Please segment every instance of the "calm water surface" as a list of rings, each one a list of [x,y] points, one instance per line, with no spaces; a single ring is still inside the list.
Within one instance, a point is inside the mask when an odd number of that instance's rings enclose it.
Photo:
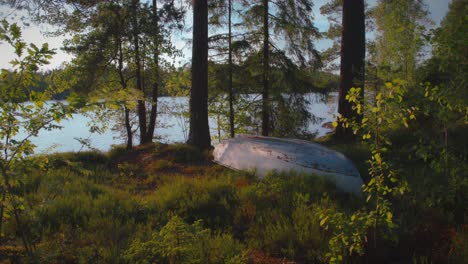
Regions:
[[[37,146],[35,153],[75,151],[85,150],[89,148],[79,142],[78,138],[87,139],[92,147],[102,151],[106,151],[110,149],[112,145],[124,144],[125,139],[121,137],[120,132],[108,129],[103,133],[91,133],[89,127],[90,122],[94,118],[81,114],[75,114],[71,119],[65,120],[60,123],[63,128],[59,130],[45,131],[41,131],[37,137],[32,138],[32,142]],[[188,98],[178,97],[161,97],[158,101],[160,107],[160,112],[158,116],[158,126],[155,132],[160,141],[166,143],[185,142],[188,131],[188,120],[179,114],[188,108]],[[320,100],[318,95],[312,94],[307,95],[310,102],[309,110],[312,114],[321,119],[319,123],[309,125],[309,131],[317,134],[317,136],[323,136],[330,130],[321,126],[325,123],[331,122],[336,114],[336,103],[337,93],[331,93],[327,102]],[[210,118],[210,129],[212,135],[218,135],[216,118]],[[213,139],[213,145],[219,141]]]

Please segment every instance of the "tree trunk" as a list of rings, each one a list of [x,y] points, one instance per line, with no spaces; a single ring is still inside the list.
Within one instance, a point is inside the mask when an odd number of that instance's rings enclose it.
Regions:
[[[127,134],[127,143],[126,148],[127,150],[131,150],[133,147],[133,135],[130,122],[130,111],[127,106],[124,106],[125,121],[125,125]]]
[[[269,9],[268,5],[270,0],[263,0],[263,37],[264,35],[263,44],[263,80],[262,103],[262,136],[269,136],[270,120],[270,111],[269,88],[269,16]]]
[[[152,89],[152,99],[150,117],[148,130],[147,134],[148,138],[152,141],[156,125],[157,117],[157,105],[159,85],[160,78],[159,71],[159,27],[157,11],[157,1],[153,0],[153,22],[156,32],[156,33],[153,39],[154,45],[154,51],[153,56],[155,71],[155,76]]]
[[[340,78],[340,83],[338,109],[338,113],[342,116],[349,119],[356,118],[360,122],[363,116],[356,113],[352,110],[352,105],[346,100],[346,96],[351,88],[361,87],[361,99],[364,95],[364,70],[365,48],[365,27],[364,0],[344,0],[343,5],[342,30],[341,55]],[[336,137],[341,139],[353,137],[352,128],[345,128],[341,125],[336,128]]]
[[[12,195],[13,192],[11,184],[10,184],[8,172],[10,168],[1,166],[1,173],[3,177],[4,184],[5,190],[4,188],[5,195],[11,194],[10,195],[12,200],[10,200],[11,204],[13,208],[13,213],[16,225],[19,232],[20,233],[23,244],[24,247],[29,257],[32,257],[33,251],[31,244],[27,236],[26,230],[24,227],[19,215],[19,211],[17,205],[17,203],[13,200],[16,199]]]
[[[142,84],[141,67],[141,60],[139,46],[139,37],[138,12],[139,0],[132,0],[132,6],[133,12],[132,16],[133,38],[135,65],[136,85],[136,89],[142,92],[143,99],[138,100],[138,107],[137,105],[139,123],[140,139],[140,144],[148,143],[151,139],[148,140],[147,132],[146,111],[145,103],[144,98],[145,97],[144,92],[144,88]]]
[[[6,198],[6,190],[2,190],[2,198],[0,204],[0,244],[4,243],[3,242],[3,228],[4,210]]]
[[[123,90],[127,90],[127,84],[124,76],[123,69],[123,54],[121,37],[120,34],[117,38],[118,52],[118,71],[120,79],[120,83]],[[127,144],[126,146],[127,150],[131,150],[133,147],[133,134],[130,122],[130,111],[126,105],[124,105],[124,111],[125,125],[127,136]]]
[[[207,0],[193,0],[193,36],[192,59],[192,85],[189,104],[190,108],[190,129],[187,143],[202,149],[209,149],[211,146],[208,118],[208,107],[207,103],[208,95],[208,9]]]
[[[235,135],[234,117],[233,100],[233,73],[232,52],[232,0],[228,0],[228,29],[229,53],[228,57],[229,65],[229,110],[230,132],[230,136],[232,139]]]

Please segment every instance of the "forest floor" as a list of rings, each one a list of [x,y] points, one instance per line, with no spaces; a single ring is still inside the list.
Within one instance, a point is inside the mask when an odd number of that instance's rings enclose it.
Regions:
[[[4,222],[4,234],[0,252],[0,263],[15,263],[26,256],[19,235],[23,229],[34,251],[33,260],[42,263],[127,263],[160,261],[164,263],[168,256],[161,257],[161,253],[138,252],[146,245],[143,241],[153,242],[172,223],[174,215],[181,217],[188,227],[200,219],[210,236],[209,243],[214,243],[207,252],[197,253],[200,238],[195,239],[193,244],[187,243],[183,256],[192,259],[209,254],[210,263],[325,263],[329,234],[319,224],[320,206],[328,206],[350,212],[364,206],[363,198],[338,192],[333,184],[320,177],[304,175],[274,174],[261,181],[247,173],[233,171],[212,162],[211,153],[198,150],[183,144],[156,144],[136,147],[131,152],[122,147],[116,147],[107,153],[93,152],[63,153],[48,155],[45,167],[33,171],[22,179],[23,184],[19,192],[25,205],[22,215],[23,226],[19,226],[11,216]],[[381,243],[381,248],[371,250],[364,258],[357,256],[350,258],[355,262],[375,263],[393,256],[395,261],[412,259],[414,254],[430,255],[434,259],[448,254],[454,239],[466,241],[466,231],[456,232],[448,224],[433,225],[436,221],[417,222],[420,216],[413,216],[407,219],[415,219],[417,231],[410,230],[398,235],[405,240],[398,244]],[[344,153],[354,162],[364,179],[368,177],[366,160],[370,151],[360,143],[342,144],[326,138],[322,143]],[[158,245],[172,252],[183,249],[172,244],[171,239]],[[425,243],[411,243],[422,237],[426,238]],[[403,247],[415,247],[411,252]],[[143,256],[151,256],[146,259],[137,259]],[[416,233],[419,237],[409,237]],[[178,263],[188,262],[181,259]]]

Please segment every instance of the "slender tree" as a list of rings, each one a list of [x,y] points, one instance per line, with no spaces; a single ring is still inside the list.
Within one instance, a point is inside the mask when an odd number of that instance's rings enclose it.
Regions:
[[[118,54],[118,69],[119,81],[121,86],[125,91],[127,88],[127,81],[125,77],[124,68],[124,60],[123,49],[122,40],[120,39],[120,35],[117,36]],[[127,141],[126,146],[127,150],[129,150],[133,148],[133,133],[131,124],[130,119],[130,110],[128,106],[124,105],[124,111],[125,127],[127,135]]]
[[[217,110],[221,109],[221,111],[215,111],[226,115],[227,125],[227,132],[230,137],[235,137],[235,112],[234,114],[235,95],[233,81],[234,77],[233,48],[236,44],[241,33],[233,34],[233,11],[234,13],[234,19],[239,18],[239,16],[235,17],[235,12],[239,10],[234,10],[234,0],[223,0],[210,5],[209,6],[209,25],[216,33],[209,36],[209,57],[210,59],[209,70],[215,68],[217,64],[221,63],[221,65],[226,58],[226,67],[222,66],[223,72],[227,77],[219,84],[215,84],[213,81],[213,74],[209,75],[209,95],[213,100],[218,96],[212,97],[212,92],[219,93],[224,100],[224,96],[227,92],[227,99],[228,111],[224,111],[223,107],[219,105],[224,102],[215,103]],[[210,115],[214,112],[210,109]],[[221,32],[216,31],[221,28]],[[223,31],[227,28],[227,32]],[[210,58],[218,58],[214,60]],[[218,88],[224,88],[221,90]]]
[[[351,103],[346,100],[346,96],[351,88],[356,87],[362,88],[361,96],[364,96],[364,76],[365,44],[365,25],[364,0],[343,0],[342,21],[341,59],[340,72],[340,83],[338,105],[338,114],[344,118],[354,118],[361,119],[361,114],[357,114],[353,111]],[[352,130],[343,126],[339,126],[336,131],[335,135],[339,138],[346,138],[352,136]]]
[[[376,52],[374,58],[376,64],[380,70],[379,77],[386,81],[390,81],[397,78],[403,79],[411,83],[415,80],[415,72],[418,60],[422,55],[424,44],[424,35],[427,30],[427,25],[431,23],[428,17],[428,13],[422,1],[418,0],[400,0],[386,1],[380,0],[370,13],[376,26],[377,33],[375,41],[375,46]]]
[[[26,9],[40,22],[45,22],[60,26],[59,32],[72,32],[76,36],[71,40],[67,40],[66,49],[78,57],[73,63],[90,77],[79,81],[83,83],[88,82],[85,86],[86,93],[108,87],[116,80],[110,80],[106,84],[96,81],[103,78],[103,72],[115,71],[122,90],[130,90],[134,88],[140,92],[140,96],[137,101],[137,112],[140,135],[140,144],[152,142],[156,125],[157,109],[157,100],[161,78],[159,71],[162,53],[171,56],[175,50],[170,40],[171,30],[175,27],[181,28],[184,11],[171,0],[159,1],[163,7],[158,11],[158,0],[152,0],[152,5],[136,0],[117,0],[95,1],[65,0],[52,0],[48,1],[34,0],[23,1],[19,0],[11,0],[11,5],[19,6]],[[125,125],[127,132],[127,147],[131,148],[133,135],[130,123],[130,108],[124,105]],[[148,101],[151,109],[146,109]]]
[[[152,58],[148,58],[147,61],[152,60],[148,69],[151,76],[147,77],[151,82],[151,88],[149,89],[143,85],[142,90],[144,97],[144,103],[141,112],[139,111],[140,128],[141,138],[141,144],[151,143],[153,139],[157,121],[157,114],[159,85],[162,81],[160,72],[161,64],[161,51],[164,50],[167,56],[174,52],[174,46],[166,39],[170,38],[170,30],[174,28],[180,28],[184,12],[181,8],[176,6],[172,0],[168,1],[162,1],[162,8],[158,10],[158,0],[153,0],[151,7],[144,4],[141,17],[144,22],[142,35],[143,41],[143,47],[149,46],[149,51],[148,55]],[[146,52],[143,52],[142,59],[145,59]],[[149,100],[150,109],[146,109]],[[143,61],[142,67],[146,66]],[[145,43],[144,39],[148,40]]]
[[[232,46],[232,0],[228,0],[228,50],[229,84],[229,116],[230,132],[230,136],[232,139],[235,135],[234,112],[233,103],[234,99],[233,84],[233,70],[232,51],[233,53]]]
[[[341,21],[342,15],[343,0],[330,0],[320,7],[320,11],[322,15],[326,16],[329,24],[328,30],[324,33],[324,37],[331,40],[333,42],[332,46],[327,49],[321,53],[321,59],[325,66],[327,70],[334,71],[339,70],[339,62],[337,62],[340,57],[341,43],[342,25]]]
[[[159,68],[160,68],[159,61],[159,55],[160,53],[159,48],[160,44],[159,37],[159,18],[158,13],[157,0],[152,0],[152,23],[153,23],[152,27],[154,28],[155,32],[153,36],[153,52],[154,74],[154,79],[152,87],[151,107],[150,114],[149,124],[147,134],[147,141],[151,141],[154,134],[155,129],[157,121],[157,110],[158,104],[159,83],[161,79]]]
[[[193,0],[193,36],[192,59],[192,85],[190,95],[189,108],[190,106],[190,129],[187,143],[202,149],[209,149],[211,146],[211,142],[208,119],[208,7],[207,0]]]
[[[249,0],[245,2],[248,7],[245,11],[243,16],[246,23],[246,29],[252,29],[250,42],[254,45],[258,45],[261,55],[262,102],[261,110],[262,129],[261,134],[267,136],[271,134],[274,127],[274,122],[272,114],[272,97],[275,96],[277,101],[281,101],[281,91],[272,96],[271,88],[274,83],[272,79],[272,63],[276,64],[280,68],[287,65],[294,67],[305,67],[314,65],[317,61],[317,55],[312,40],[318,36],[318,31],[313,25],[312,1],[308,0],[291,1],[283,0],[278,1],[264,0]],[[272,30],[275,34],[270,34]],[[273,61],[270,57],[274,56]]]
[[[434,55],[433,61],[437,64],[437,69],[442,71],[446,77],[444,81],[449,86],[451,90],[455,90],[454,96],[467,101],[464,102],[468,102],[468,89],[466,89],[467,82],[468,62],[468,24],[466,23],[466,11],[468,7],[468,2],[465,0],[453,0],[449,7],[448,15],[442,20],[440,28],[435,31],[433,51]]]
[[[86,10],[89,14],[81,12],[76,12],[67,20],[61,21],[62,25],[66,28],[75,33],[75,39],[66,41],[65,50],[76,55],[76,57],[69,66],[70,70],[68,71],[70,75],[76,75],[79,71],[80,80],[71,86],[74,90],[93,97],[92,94],[102,89],[108,89],[114,83],[120,83],[120,89],[115,90],[114,93],[118,94],[117,90],[127,93],[131,89],[128,84],[132,77],[125,65],[130,60],[129,35],[128,19],[130,16],[128,6],[118,3],[104,2],[99,5],[93,5],[84,7],[78,5],[74,7],[78,10]],[[106,98],[110,101],[114,100],[119,101],[119,107],[123,107],[124,117],[124,127],[126,131],[126,141],[127,149],[131,149],[133,145],[133,131],[130,118],[131,112],[130,103],[124,99],[128,100],[133,97],[128,94],[125,98],[120,97]],[[83,32],[85,28],[92,29],[85,33]],[[74,83],[70,79],[68,83]],[[94,26],[88,28],[89,24]],[[90,99],[89,102],[94,101]]]
[[[269,56],[270,52],[269,49],[270,45],[269,40],[269,0],[262,0],[263,6],[263,69],[262,78],[263,82],[262,99],[262,136],[268,136],[270,132],[270,104],[269,87],[270,89],[269,78],[270,65]]]
[[[136,89],[140,91],[144,94],[144,87],[142,81],[142,73],[141,69],[142,65],[141,63],[140,46],[140,26],[138,22],[138,12],[140,4],[140,0],[132,0],[131,5],[132,14],[131,18],[132,34],[132,41],[134,52],[134,64],[136,84]],[[151,142],[152,138],[149,138],[147,131],[146,109],[144,97],[138,100],[138,104],[137,109],[139,122],[140,140],[140,144]]]

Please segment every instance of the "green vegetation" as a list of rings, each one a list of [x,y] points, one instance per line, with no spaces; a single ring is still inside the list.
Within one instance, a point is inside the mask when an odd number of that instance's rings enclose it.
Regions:
[[[444,261],[466,258],[466,228],[455,229],[451,226],[464,226],[456,216],[464,213],[459,201],[468,185],[466,180],[460,181],[461,173],[446,180],[459,184],[441,184],[437,174],[426,174],[423,182],[418,176],[422,165],[417,159],[400,165],[406,169],[403,174],[411,189],[407,196],[380,196],[392,205],[393,214],[387,223],[388,211],[378,211],[385,222],[379,222],[377,230],[378,237],[374,237],[372,220],[369,226],[364,223],[375,218],[373,201],[367,208],[365,198],[338,192],[332,183],[321,177],[290,174],[271,174],[261,181],[245,173],[235,172],[211,163],[210,157],[189,146],[156,144],[137,148],[128,153],[123,146],[104,154],[96,152],[64,153],[47,156],[47,165],[17,179],[23,184],[14,193],[24,198],[21,216],[29,243],[34,250],[28,258],[18,238],[19,228],[12,217],[7,217],[4,224],[3,245],[0,252],[3,260],[20,258],[45,263],[185,263],[265,263],[277,261],[284,258],[301,263],[333,262],[331,257],[340,252],[343,259],[354,262],[406,259],[421,261],[425,258]],[[365,161],[369,148],[363,146],[361,155],[355,152],[356,146],[329,142],[330,146],[355,155],[349,155],[360,168],[370,167]],[[353,248],[351,258],[343,254],[342,248],[357,243],[357,234],[364,234],[361,249]],[[390,137],[396,142],[403,136],[392,132]],[[431,237],[426,237],[426,228],[431,229]],[[411,149],[399,150],[400,154],[409,153]],[[366,178],[365,168],[360,172]],[[391,222],[391,229],[384,228]]]
[[[323,259],[327,235],[319,226],[317,204],[324,203],[323,192],[346,205],[354,205],[342,194],[336,193],[334,186],[321,178],[299,175],[272,175],[261,181],[253,179],[250,175],[235,173],[219,166],[207,164],[207,157],[184,145],[154,145],[117,155],[115,150],[107,154],[92,152],[56,154],[48,157],[47,167],[36,169],[20,180],[24,184],[15,191],[24,198],[24,208],[21,213],[29,242],[34,250],[29,259],[41,262],[92,263],[155,263],[243,263],[249,256],[250,249],[261,250],[274,257],[313,261]],[[16,258],[26,255],[17,238],[18,227],[13,218],[6,218],[1,255],[4,260],[8,259],[8,252],[13,252]],[[129,164],[145,160],[146,167],[124,167],[120,164]],[[187,152],[192,157],[200,157],[200,160],[187,160]],[[161,166],[162,162],[172,166]],[[354,207],[359,203],[356,197]]]
[[[311,118],[304,94],[317,90],[326,93],[338,80],[334,74],[320,71],[318,55],[331,64],[340,44],[319,55],[310,40],[320,35],[312,24],[312,1],[248,1],[228,3],[235,11],[241,34],[229,35],[229,64],[208,61],[208,17],[220,27],[226,10],[201,0],[194,0],[194,58],[191,72],[185,67],[177,69],[163,58],[177,55],[170,39],[174,29],[181,28],[186,8],[171,1],[144,3],[139,1],[11,0],[43,20],[61,26],[77,34],[65,47],[77,56],[68,66],[57,72],[39,73],[40,67],[47,64],[54,53],[46,44],[40,47],[24,42],[19,26],[3,20],[0,24],[0,40],[12,47],[16,56],[9,69],[2,69],[0,86],[0,263],[297,263],[464,263],[468,258],[468,114],[466,81],[467,63],[467,0],[453,0],[448,13],[438,29],[426,30],[427,13],[422,2],[409,0],[379,1],[368,13],[368,21],[375,24],[378,37],[370,43],[366,63],[365,50],[365,1],[331,0],[321,10],[334,20],[327,35],[334,40],[342,32],[339,106],[334,135],[320,139],[321,143],[344,153],[356,164],[364,181],[362,196],[341,192],[322,176],[272,172],[262,180],[248,173],[233,171],[213,163],[207,126],[208,110],[219,118],[218,134],[260,130],[265,135],[310,138],[303,128]],[[43,130],[59,129],[60,122],[78,112],[96,111],[99,117],[95,129],[112,114],[122,119],[120,128],[126,132],[126,146],[117,146],[105,154],[97,151],[35,155],[31,139]],[[190,96],[190,110],[180,118],[190,117],[189,145],[153,143],[157,112],[157,97],[162,94]],[[241,96],[257,92],[263,99],[249,102]],[[132,146],[135,131],[140,131],[140,146]],[[68,102],[49,101],[66,92]],[[433,52],[420,61],[426,45],[430,45]],[[341,12],[344,18],[340,25],[336,20]],[[360,41],[353,43],[352,35],[359,36]],[[222,42],[223,34],[213,38]]]

